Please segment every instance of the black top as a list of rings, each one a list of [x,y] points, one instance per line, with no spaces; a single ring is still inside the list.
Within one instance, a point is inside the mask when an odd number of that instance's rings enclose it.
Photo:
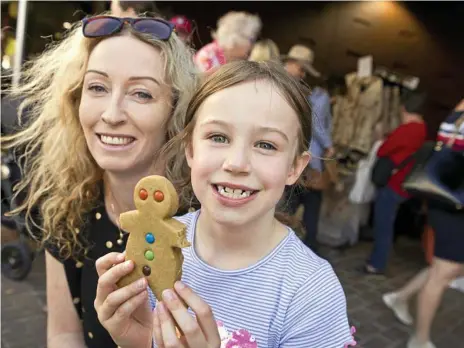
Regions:
[[[60,258],[56,249],[52,246],[47,249],[56,259],[63,263],[70,291],[75,308],[82,323],[86,348],[115,348],[117,347],[109,334],[99,321],[94,305],[98,280],[98,276],[95,265],[96,260],[110,252],[124,252],[129,234],[123,233],[122,244],[118,244],[118,239],[120,239],[120,230],[110,219],[106,211],[103,194],[101,194],[99,205],[88,214],[85,225],[79,232],[79,238],[83,240],[88,248],[87,256],[76,259],[72,258],[64,260]],[[178,211],[176,215],[182,215],[188,211]],[[198,209],[200,205],[194,204],[193,209]]]
[[[102,203],[89,214],[85,227],[79,233],[89,245],[88,252],[86,257],[80,257],[78,261],[71,259],[64,260],[60,259],[55,251],[51,247],[49,250],[59,261],[63,263],[71,295],[77,312],[82,322],[84,334],[85,343],[88,348],[115,348],[117,347],[109,334],[99,321],[97,315],[94,305],[98,280],[98,276],[95,265],[96,260],[110,252],[123,252],[127,242],[128,234],[124,234],[122,246],[117,242],[120,237],[120,233],[118,227],[110,220],[103,203]]]

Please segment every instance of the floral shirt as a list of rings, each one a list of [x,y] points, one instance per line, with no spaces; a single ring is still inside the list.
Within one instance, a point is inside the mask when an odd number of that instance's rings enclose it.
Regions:
[[[216,41],[214,41],[211,43],[206,45],[197,52],[194,59],[197,66],[202,72],[206,72],[212,69],[218,68],[220,66],[226,64],[226,59],[224,54],[224,50],[220,47]]]

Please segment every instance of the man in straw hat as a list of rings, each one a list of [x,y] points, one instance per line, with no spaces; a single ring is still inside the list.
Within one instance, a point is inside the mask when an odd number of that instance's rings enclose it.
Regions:
[[[290,208],[291,212],[295,212],[299,204],[303,204],[304,208],[303,223],[306,230],[304,241],[307,246],[311,247],[313,251],[317,251],[317,242],[316,240],[320,210],[322,203],[322,187],[318,185],[317,178],[324,170],[324,165],[320,158],[323,157],[332,157],[334,154],[331,137],[331,115],[330,98],[327,92],[319,86],[312,87],[312,91],[308,98],[313,111],[313,133],[309,149],[312,157],[308,172],[314,183],[309,188],[290,197]],[[282,56],[282,61],[287,72],[296,79],[302,80],[308,74],[317,79],[322,75],[313,67],[314,57],[314,52],[308,47],[301,45],[293,45],[287,55]]]
[[[283,56],[282,58],[285,67],[289,74],[297,78],[301,79],[305,78],[307,72],[318,79],[322,75],[313,67],[314,57],[314,52],[309,48],[305,46],[301,45],[293,45],[288,54]]]

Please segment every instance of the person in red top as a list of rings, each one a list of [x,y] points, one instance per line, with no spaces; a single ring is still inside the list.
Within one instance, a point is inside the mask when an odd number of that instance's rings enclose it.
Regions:
[[[194,31],[194,27],[193,23],[190,19],[183,15],[176,15],[170,19],[170,22],[174,24],[176,29],[176,32],[179,37],[185,44],[190,45],[192,42],[192,35]]]
[[[410,197],[402,188],[402,184],[405,178],[412,168],[413,161],[392,175],[386,187],[380,188],[376,197],[374,213],[374,245],[369,262],[364,266],[364,271],[369,274],[384,274],[387,263],[389,252],[392,244],[394,232],[394,224],[398,207],[403,202]],[[425,124],[422,117],[425,100],[425,94],[420,92],[409,92],[404,97],[402,103],[402,124],[389,135],[377,152],[377,157],[387,157],[391,159],[395,165],[398,165],[417,151],[425,142],[427,133]]]

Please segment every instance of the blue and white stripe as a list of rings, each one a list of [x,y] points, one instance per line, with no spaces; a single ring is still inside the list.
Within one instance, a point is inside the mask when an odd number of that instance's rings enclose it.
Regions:
[[[183,281],[211,306],[216,319],[223,322],[225,327],[231,333],[239,329],[244,329],[254,336],[260,348],[312,348],[343,348],[352,338],[347,318],[346,301],[344,293],[338,279],[329,263],[316,255],[300,241],[293,231],[289,228],[289,234],[270,254],[253,266],[241,270],[225,271],[211,267],[200,259],[192,246],[184,250]],[[193,244],[196,223],[200,210],[177,218],[187,226],[187,238]]]

